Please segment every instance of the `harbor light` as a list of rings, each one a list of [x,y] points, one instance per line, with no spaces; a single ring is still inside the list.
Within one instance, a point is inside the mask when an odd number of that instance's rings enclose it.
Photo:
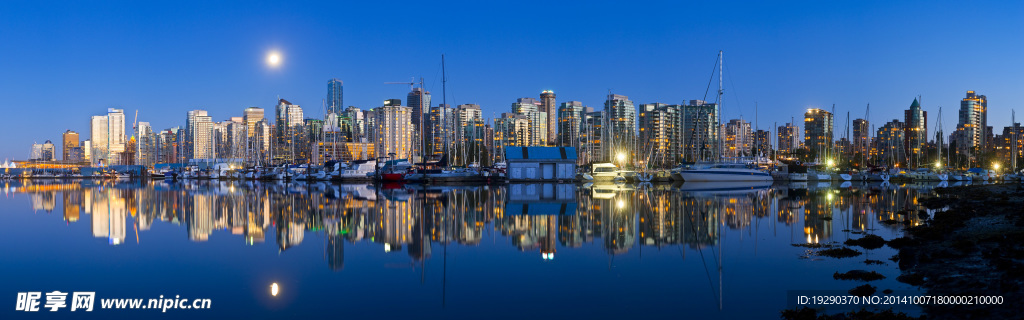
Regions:
[[[941,162],[936,162],[935,167],[937,168],[941,168]]]
[[[995,163],[994,165],[994,169],[997,170],[999,170],[1000,166],[1000,164],[999,163]]]
[[[830,167],[834,166],[834,161],[832,159],[828,159],[827,161],[827,165]]]
[[[626,156],[625,153],[618,153],[617,155],[617,159],[620,163],[625,161]]]

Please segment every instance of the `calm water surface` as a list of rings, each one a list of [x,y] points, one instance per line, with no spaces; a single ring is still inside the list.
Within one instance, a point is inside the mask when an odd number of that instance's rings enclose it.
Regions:
[[[889,258],[896,252],[886,247],[849,259],[818,258],[791,244],[841,242],[865,232],[889,239],[901,236],[900,227],[879,223],[918,210],[917,195],[933,186],[870,185],[780,185],[758,188],[689,185],[619,186],[538,185],[480,186],[390,186],[229,182],[16,182],[1,182],[0,211],[3,294],[11,305],[18,291],[96,291],[97,303],[93,313],[43,310],[30,315],[3,308],[0,318],[43,318],[53,316],[84,318],[150,317],[154,316],[256,318],[287,316],[465,318],[582,317],[733,318],[775,318],[787,305],[788,290],[850,290],[861,282],[832,280],[832,273],[855,269],[876,270],[888,278],[871,283],[879,289],[916,290],[894,280],[900,272]],[[212,299],[210,310],[98,310],[100,298],[156,298],[161,295]],[[865,265],[864,259],[885,260],[885,265]],[[276,297],[270,294],[273,282],[281,289]]]

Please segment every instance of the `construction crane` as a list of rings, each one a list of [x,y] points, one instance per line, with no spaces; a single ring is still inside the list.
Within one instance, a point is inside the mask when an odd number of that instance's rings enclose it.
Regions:
[[[415,83],[415,77],[411,77],[411,81],[409,82],[385,82],[385,84],[405,84],[410,86],[410,91],[412,91],[417,83],[416,81]],[[420,86],[420,88],[423,88],[423,78],[421,77],[419,82],[418,83]]]
[[[133,137],[137,132],[137,123],[138,110],[135,110],[135,114],[133,122]]]

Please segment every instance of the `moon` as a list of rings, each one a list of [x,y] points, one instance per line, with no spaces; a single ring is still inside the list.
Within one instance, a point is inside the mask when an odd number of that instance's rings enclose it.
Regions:
[[[276,67],[280,65],[282,58],[279,52],[269,52],[266,58],[266,63],[271,67]]]

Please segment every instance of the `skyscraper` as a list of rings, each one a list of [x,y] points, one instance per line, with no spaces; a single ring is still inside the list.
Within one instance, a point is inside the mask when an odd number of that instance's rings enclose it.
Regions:
[[[720,131],[719,127],[720,117],[717,103],[708,103],[702,100],[690,100],[688,104],[682,106],[682,151],[683,158],[688,161],[717,161],[719,153],[719,138]]]
[[[649,161],[653,164],[658,164],[664,166],[671,166],[679,161],[681,133],[680,106],[660,103],[652,103],[650,104],[641,104],[639,108],[639,141],[641,154],[650,155]]]
[[[635,151],[636,125],[636,109],[632,101],[627,96],[614,94],[609,94],[605,102],[605,109],[607,113],[610,136],[612,145],[610,151],[617,159],[620,154],[626,158],[626,163],[630,163],[634,160],[633,153]]]
[[[70,149],[74,148],[79,146],[79,135],[76,131],[68,130],[62,135],[62,160],[70,160],[69,155]]]
[[[376,152],[379,156],[392,156],[396,159],[410,159],[413,150],[412,147],[413,126],[411,122],[412,118],[412,111],[409,107],[397,105],[387,105],[373,109],[375,121],[380,126],[375,126],[376,131],[374,135],[376,144],[375,148]]]
[[[584,111],[584,107],[582,103],[578,101],[569,101],[561,104],[558,110],[558,141],[557,145],[565,147],[579,147],[580,143],[580,134]]]
[[[343,100],[343,81],[336,78],[329,80],[327,84],[328,90],[326,104],[327,102],[327,113],[329,114],[333,113],[336,114],[341,113],[344,107]]]
[[[108,164],[108,149],[109,143],[108,134],[108,118],[105,116],[92,116],[90,128],[90,139],[91,143],[90,158],[93,165]]]
[[[557,135],[558,131],[557,120],[556,97],[555,93],[551,90],[543,90],[540,96],[541,111],[546,113],[547,121],[547,146],[557,146]]]
[[[413,88],[411,92],[408,93],[407,100],[408,107],[412,108],[413,113],[411,120],[416,131],[419,131],[420,125],[427,121],[423,117],[423,112],[431,107],[431,93],[422,88]]]
[[[108,112],[107,116],[108,124],[107,128],[108,130],[108,159],[114,163],[114,159],[118,159],[121,153],[126,152],[127,140],[125,128],[125,115],[121,109],[108,108]]]
[[[205,110],[193,110],[187,112],[186,135],[188,141],[187,148],[187,159],[210,159],[215,158],[213,140],[213,124],[212,119]]]
[[[547,113],[541,111],[542,104],[535,99],[526,97],[527,98],[520,98],[511,106],[512,112],[526,117],[529,121],[529,128],[530,132],[529,137],[528,146],[545,146],[547,143],[548,126]]]
[[[852,146],[854,154],[860,153],[862,157],[867,158],[869,154],[870,136],[871,135],[869,122],[864,119],[855,119],[853,122],[853,137]]]
[[[248,139],[246,143],[247,149],[246,151],[250,157],[257,157],[257,156],[265,153],[269,149],[270,141],[265,135],[259,134],[258,136],[257,124],[266,117],[264,109],[255,107],[249,107],[244,110],[243,115],[243,121],[245,125],[246,135]],[[257,139],[258,137],[262,139]]]
[[[904,136],[906,126],[897,119],[894,119],[890,122],[885,124],[877,130],[876,139],[876,147],[878,151],[878,156],[875,162],[879,165],[891,167],[895,166],[906,167],[904,148],[905,137]]]
[[[922,110],[919,101],[915,98],[909,109],[905,111],[904,126],[904,153],[907,158],[906,161],[908,168],[915,168],[920,167],[925,160],[925,148],[927,141],[927,112]]]
[[[778,146],[778,153],[786,155],[790,155],[798,149],[800,148],[800,131],[799,127],[792,123],[788,123],[777,128]]]
[[[434,156],[439,158],[444,155],[446,150],[450,150],[455,148],[449,148],[455,141],[455,135],[454,130],[456,121],[455,116],[455,110],[447,105],[439,104],[440,105],[430,107],[428,117],[424,122],[427,144],[427,156]]]
[[[753,139],[751,126],[750,122],[744,121],[741,119],[733,119],[723,125],[724,141],[723,151],[725,157],[748,157],[753,147]]]
[[[583,142],[581,149],[584,156],[581,163],[591,163],[607,162],[611,160],[609,156],[608,140],[610,135],[608,128],[607,111],[594,111],[590,108],[585,107],[580,135]]]
[[[150,167],[157,162],[157,138],[154,134],[149,122],[138,122],[136,129],[135,136],[136,137],[135,164]]]
[[[299,157],[296,157],[296,147],[299,147],[299,153],[301,153],[302,147],[297,145],[304,141],[305,134],[303,118],[303,111],[299,105],[296,105],[284,99],[279,99],[278,103],[275,109],[275,138],[274,160],[280,162],[293,162]]]
[[[807,149],[818,156],[820,161],[826,161],[825,156],[829,154],[832,148],[832,141],[834,140],[833,123],[833,114],[823,109],[812,108],[805,113],[804,136],[804,144]]]
[[[474,162],[480,163],[482,159],[480,155],[484,149],[485,125],[481,108],[476,104],[463,104],[455,107],[455,115],[456,121],[455,125],[456,151],[456,163],[462,165]]]
[[[524,146],[528,146],[531,139],[531,128],[528,116],[512,113],[502,113],[501,117],[494,120],[494,145],[496,158],[500,160],[504,160],[504,147]]]
[[[753,145],[754,151],[753,156],[762,157],[769,157],[772,151],[770,139],[770,132],[765,130],[755,130],[753,140],[754,147]]]
[[[956,145],[959,153],[967,156],[971,159],[977,157],[978,153],[986,151],[987,146],[985,144],[986,140],[987,116],[987,97],[984,95],[978,95],[973,91],[967,91],[966,96],[961,102],[959,113],[959,121],[957,125],[956,134],[957,138]]]

